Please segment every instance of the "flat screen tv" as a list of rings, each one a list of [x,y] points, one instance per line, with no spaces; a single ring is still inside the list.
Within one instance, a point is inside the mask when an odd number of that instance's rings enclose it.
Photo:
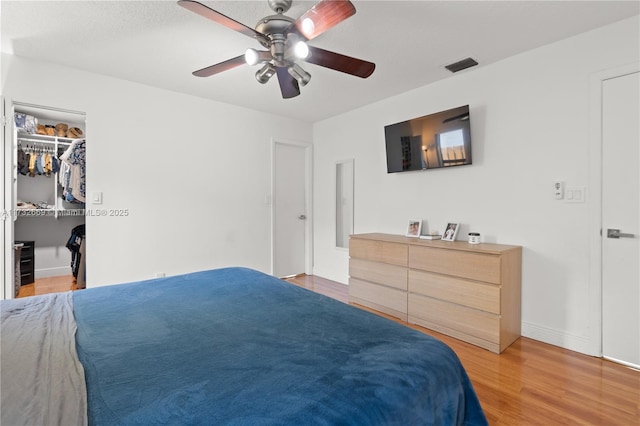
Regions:
[[[385,126],[385,134],[387,169],[388,173],[423,170],[472,164],[469,105],[463,106]]]

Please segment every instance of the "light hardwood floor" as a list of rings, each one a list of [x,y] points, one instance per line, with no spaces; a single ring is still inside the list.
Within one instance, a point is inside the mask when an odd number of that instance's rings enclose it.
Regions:
[[[21,286],[18,294],[18,298],[51,293],[62,292],[72,290],[76,290],[75,282],[72,275],[64,276],[41,278],[36,279],[34,283]]]
[[[355,305],[359,308],[373,312],[442,340],[457,353],[470,378],[491,426],[540,425],[583,425],[628,426],[640,425],[640,372],[602,359],[588,356],[526,338],[520,338],[500,355],[421,327],[409,324],[366,308]],[[291,283],[338,300],[348,304],[348,288],[344,285],[315,276],[300,276],[285,280]],[[63,278],[60,282],[50,280],[35,288],[38,293],[70,290],[70,283]]]

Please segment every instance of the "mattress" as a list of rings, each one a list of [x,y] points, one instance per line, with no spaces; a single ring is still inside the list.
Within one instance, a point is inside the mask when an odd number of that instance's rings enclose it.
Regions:
[[[72,293],[71,307],[76,328],[75,347],[86,385],[86,421],[95,425],[179,424],[254,425],[337,425],[483,425],[487,423],[469,378],[454,351],[436,339],[381,317],[293,285],[260,272],[244,268],[225,268],[133,283],[89,289]]]

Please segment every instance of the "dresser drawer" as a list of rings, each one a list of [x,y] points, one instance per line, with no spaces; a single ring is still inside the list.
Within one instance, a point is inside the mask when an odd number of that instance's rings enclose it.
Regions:
[[[349,281],[349,290],[350,302],[358,303],[370,307],[400,318],[406,320],[407,306],[407,292],[389,287],[351,278]]]
[[[407,269],[404,267],[393,265],[352,258],[349,263],[349,273],[350,277],[359,279],[400,289],[406,291],[407,289]]]
[[[369,240],[354,238],[350,239],[349,253],[352,258],[356,258],[407,267],[408,247],[406,244],[393,243],[381,241]]]
[[[500,316],[486,312],[416,294],[410,293],[408,297],[408,307],[410,314],[408,321],[448,334],[461,334],[499,345],[500,341]]]
[[[501,263],[500,256],[496,255],[456,250],[449,250],[429,247],[411,246],[409,249],[409,268],[418,269],[428,271],[496,284],[500,284],[501,280]]]
[[[442,300],[495,314],[500,314],[500,286],[472,281],[454,277],[415,270],[409,270],[408,287],[409,292]]]

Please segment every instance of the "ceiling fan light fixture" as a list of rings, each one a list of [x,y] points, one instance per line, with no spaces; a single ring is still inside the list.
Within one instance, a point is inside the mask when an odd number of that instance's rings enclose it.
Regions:
[[[245,60],[248,65],[255,65],[259,63],[269,62],[272,58],[271,52],[266,51],[258,51],[252,48],[248,48],[245,53]]]
[[[261,69],[257,71],[255,75],[256,79],[259,83],[263,84],[267,83],[272,76],[276,73],[276,69],[275,66],[270,63],[266,63]]]
[[[245,60],[248,65],[254,65],[258,63],[258,55],[256,50],[251,48],[250,48],[246,50],[245,55]]]
[[[314,21],[310,18],[306,17],[308,18],[303,19],[301,25],[302,34],[308,37],[312,35],[314,33],[315,29],[315,25]]]
[[[298,41],[298,42],[294,44],[293,49],[294,54],[297,58],[302,59],[304,59],[308,57],[309,53],[309,49],[308,44],[303,41]]]
[[[313,6],[296,19],[283,15],[290,7],[293,0],[267,0],[271,9],[277,14],[263,17],[253,29],[195,0],[179,0],[178,5],[198,15],[258,41],[265,50],[248,49],[241,55],[195,71],[191,74],[198,77],[209,77],[245,65],[260,65],[260,69],[255,74],[256,80],[262,84],[267,83],[275,73],[284,100],[300,95],[300,87],[309,83],[312,76],[296,63],[302,60],[309,63],[362,78],[368,78],[375,69],[376,64],[366,61],[305,44],[355,14],[355,8],[349,0],[317,0]]]
[[[309,56],[310,52],[309,47],[306,42],[302,41],[294,41],[296,42],[289,43],[288,47],[284,53],[284,59],[288,61],[294,61],[298,59],[305,59]]]
[[[311,75],[303,69],[296,63],[292,63],[287,69],[289,74],[296,79],[301,86],[305,86],[311,79]]]

